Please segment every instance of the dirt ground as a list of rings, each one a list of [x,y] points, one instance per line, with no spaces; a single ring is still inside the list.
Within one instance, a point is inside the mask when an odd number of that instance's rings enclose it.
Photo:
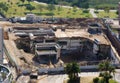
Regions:
[[[92,83],[93,79],[97,76],[89,76],[87,77],[81,77],[80,79],[80,83]],[[67,83],[67,80],[64,80],[64,83]]]
[[[87,77],[81,77],[80,82],[81,83],[92,83],[93,79],[97,76],[89,76]]]

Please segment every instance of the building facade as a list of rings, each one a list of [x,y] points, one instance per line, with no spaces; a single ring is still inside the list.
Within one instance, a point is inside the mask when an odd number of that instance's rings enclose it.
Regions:
[[[3,30],[0,26],[0,64],[3,64]]]

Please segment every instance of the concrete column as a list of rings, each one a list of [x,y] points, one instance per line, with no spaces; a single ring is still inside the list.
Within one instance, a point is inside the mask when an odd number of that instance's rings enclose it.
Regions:
[[[57,61],[59,57],[60,59],[61,49],[62,48],[57,48],[57,54],[56,59]]]
[[[0,64],[3,64],[3,30],[0,26]]]

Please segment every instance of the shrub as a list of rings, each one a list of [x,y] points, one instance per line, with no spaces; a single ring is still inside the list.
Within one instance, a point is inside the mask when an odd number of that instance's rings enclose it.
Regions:
[[[48,16],[53,16],[55,14],[51,12],[49,13],[43,13]]]
[[[99,83],[99,78],[97,77],[93,79],[93,83]]]
[[[98,11],[94,11],[94,13],[100,13]]]
[[[83,13],[89,13],[89,10],[85,9],[84,8]]]
[[[26,9],[31,11],[35,9],[35,7],[30,4],[28,5],[26,5]]]

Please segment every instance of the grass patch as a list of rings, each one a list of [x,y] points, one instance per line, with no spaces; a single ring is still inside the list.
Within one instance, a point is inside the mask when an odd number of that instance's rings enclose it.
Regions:
[[[117,12],[110,12],[108,13],[104,11],[99,11],[99,13],[96,13],[99,18],[109,17],[110,18],[117,18],[119,16],[115,13]]]
[[[93,79],[97,76],[89,76],[87,77],[81,77],[80,82],[81,83],[93,83]],[[110,79],[109,82],[110,83],[118,83],[114,80]],[[101,82],[100,81],[100,83],[101,83]]]
[[[113,80],[109,80],[110,83],[117,83],[117,82]]]
[[[25,16],[26,14],[26,12],[31,12],[37,15],[42,16],[48,16],[52,14],[54,17],[60,17],[75,18],[91,18],[92,17],[90,13],[83,13],[83,10],[81,9],[77,9],[75,13],[73,8],[66,8],[60,7],[62,8],[56,7],[55,6],[55,10],[51,11],[48,10],[47,6],[43,5],[42,4],[42,9],[41,11],[39,7],[37,6],[41,5],[33,2],[30,2],[30,3],[34,8],[35,6],[35,9],[30,11],[26,9],[26,6],[29,5],[29,2],[25,1],[23,4],[20,0],[9,0],[9,3],[8,0],[0,0],[0,2],[4,2],[9,8],[7,12],[4,12],[5,16],[9,17],[20,16]]]

